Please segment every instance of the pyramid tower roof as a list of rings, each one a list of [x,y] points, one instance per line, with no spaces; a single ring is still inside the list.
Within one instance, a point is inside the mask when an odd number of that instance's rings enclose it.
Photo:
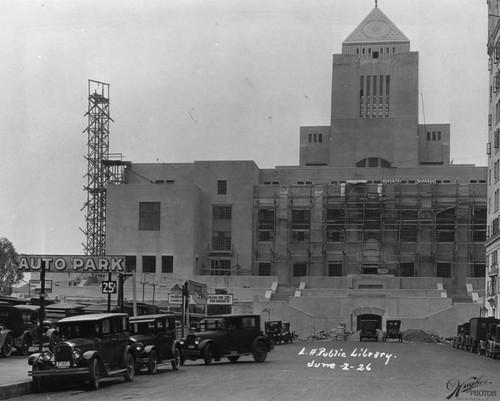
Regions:
[[[350,35],[344,40],[343,45],[349,45],[365,43],[395,43],[402,44],[400,43],[410,44],[409,40],[393,22],[376,6],[371,12],[370,12]]]

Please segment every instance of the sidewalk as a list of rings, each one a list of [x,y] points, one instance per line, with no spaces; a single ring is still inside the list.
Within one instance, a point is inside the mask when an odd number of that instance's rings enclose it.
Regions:
[[[31,393],[31,378],[27,376],[30,369],[27,361],[28,357],[24,357],[13,355],[7,358],[0,355],[0,400],[19,396]]]

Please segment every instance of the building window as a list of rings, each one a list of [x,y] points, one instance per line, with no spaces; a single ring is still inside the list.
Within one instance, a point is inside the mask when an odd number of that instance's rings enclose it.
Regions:
[[[430,141],[431,139],[431,133],[429,132],[427,132],[427,141]]]
[[[160,231],[160,202],[139,202],[139,231]]]
[[[451,263],[437,263],[437,270],[436,275],[437,277],[446,278],[450,278],[451,276]]]
[[[418,213],[418,211],[416,210],[403,209],[399,211],[400,229],[400,242],[416,242],[417,240]]]
[[[227,220],[231,220],[232,218],[232,207],[230,206],[213,206],[212,211],[212,215],[213,219]]]
[[[145,273],[156,273],[156,256],[142,256],[142,272]]]
[[[126,272],[135,272],[136,270],[137,259],[136,256],[125,256],[125,260]]]
[[[450,209],[446,209],[436,212],[436,238],[437,242],[453,242],[455,238],[455,209],[451,207]]]
[[[218,180],[217,183],[217,194],[220,195],[226,195],[227,193],[227,181],[225,180]]]
[[[294,263],[293,266],[293,276],[296,277],[302,277],[307,276],[307,264],[305,263]]]
[[[482,242],[486,241],[486,237],[487,215],[487,211],[485,207],[481,209],[477,209],[473,210],[472,219],[473,242]]]
[[[230,276],[231,274],[231,260],[227,259],[219,259],[215,260],[211,260],[211,275],[214,276]]]
[[[173,273],[173,256],[164,256],[166,255],[162,256],[162,273]]]
[[[441,131],[438,131],[437,134],[437,138],[440,142],[441,140]]]
[[[258,275],[261,276],[271,276],[271,263],[269,262],[259,262],[258,265]]]
[[[310,210],[304,209],[293,209],[292,212],[292,219],[291,223],[292,235],[292,241],[301,242],[309,240],[310,232],[310,225],[311,219],[310,214]]]
[[[473,277],[480,278],[484,278],[486,275],[486,265],[483,263],[475,263],[473,267]]]
[[[328,276],[342,276],[342,264],[340,263],[329,263],[328,266]]]
[[[258,241],[273,241],[275,234],[275,213],[274,209],[259,209],[257,219]]]
[[[400,273],[401,277],[414,277],[414,263],[410,262],[405,262],[407,263],[400,263]]]
[[[327,242],[340,242],[344,241],[345,215],[345,209],[327,209],[326,238]]]
[[[230,251],[231,249],[231,232],[212,231],[212,250],[217,251]]]

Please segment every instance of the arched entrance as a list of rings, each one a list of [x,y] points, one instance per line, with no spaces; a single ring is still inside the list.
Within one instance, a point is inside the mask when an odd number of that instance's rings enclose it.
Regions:
[[[386,310],[378,307],[374,307],[361,307],[354,309],[352,314],[356,321],[356,329],[354,330],[359,330],[360,324],[360,320],[363,319],[376,320],[378,329],[382,330],[382,319],[386,314]]]

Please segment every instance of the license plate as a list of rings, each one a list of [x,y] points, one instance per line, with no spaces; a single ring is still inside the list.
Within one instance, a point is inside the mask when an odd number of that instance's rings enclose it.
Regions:
[[[194,345],[188,345],[188,348],[194,348]]]
[[[61,362],[57,362],[57,367],[60,368],[69,368],[70,366],[70,362],[68,361],[63,361]]]

